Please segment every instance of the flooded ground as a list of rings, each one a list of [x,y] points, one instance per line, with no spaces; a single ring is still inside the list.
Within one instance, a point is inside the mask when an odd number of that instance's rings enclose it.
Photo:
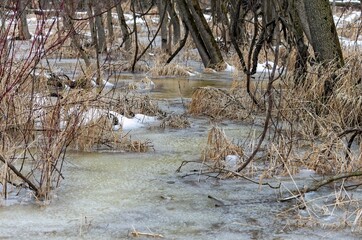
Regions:
[[[18,197],[13,195],[7,200],[0,201],[0,239],[135,239],[131,232],[150,234],[150,236],[140,234],[139,239],[148,239],[152,236],[170,239],[361,239],[361,229],[345,227],[344,220],[352,222],[356,216],[353,205],[359,205],[359,201],[350,201],[347,197],[361,199],[361,190],[356,190],[351,197],[344,194],[346,204],[340,209],[335,209],[334,198],[339,187],[322,189],[316,193],[308,193],[304,200],[310,202],[310,207],[305,210],[302,205],[298,209],[296,201],[279,202],[280,190],[257,185],[241,179],[216,180],[216,178],[197,175],[200,165],[186,165],[179,174],[176,170],[184,160],[199,160],[202,147],[206,144],[207,132],[212,127],[208,119],[191,119],[191,128],[180,130],[165,130],[154,127],[133,130],[130,134],[133,139],[150,140],[154,146],[154,151],[140,154],[136,153],[108,152],[90,153],[70,152],[64,170],[65,177],[60,188],[54,191],[55,195],[50,203],[43,206],[35,203],[29,193],[20,192]],[[233,78],[232,73],[225,72],[214,74],[196,74],[196,76],[178,79],[172,78],[160,78],[152,79],[157,87],[150,93],[153,98],[158,98],[162,107],[169,112],[175,111],[180,113],[185,110],[183,104],[191,95],[194,89],[201,86],[229,87]],[[61,69],[72,78],[80,71],[78,59],[49,59],[41,64],[52,69]],[[241,123],[222,123],[227,135],[242,142],[249,134],[249,128]],[[145,77],[145,75],[129,74],[122,74],[109,78],[114,84],[124,85],[120,82],[131,82]],[[305,171],[293,178],[299,188],[306,184],[306,178],[311,179],[320,177],[313,172]],[[28,51],[31,47],[31,42],[14,46],[20,53]],[[293,188],[295,183],[289,178],[279,178],[287,188]],[[202,72],[201,63],[190,63],[197,72]],[[35,31],[36,21],[30,24],[30,30]],[[352,43],[346,39],[342,39],[346,47]],[[268,180],[276,185],[278,180]],[[297,219],[306,217],[298,223]]]
[[[173,130],[151,127],[134,130],[130,133],[133,139],[150,140],[154,146],[154,151],[146,153],[131,153],[111,152],[85,153],[73,152],[68,155],[64,173],[65,178],[51,202],[45,206],[34,204],[26,194],[3,201],[0,210],[0,239],[80,239],[134,239],[133,232],[152,234],[167,239],[331,239],[345,237],[358,239],[358,235],[349,230],[325,231],[320,228],[296,228],[289,219],[296,215],[287,211],[295,206],[295,202],[278,202],[279,191],[256,185],[245,180],[233,179],[220,181],[215,178],[198,175],[199,165],[188,165],[179,173],[175,172],[184,160],[199,160],[202,146],[206,144],[207,133],[211,126],[207,119],[191,119],[191,129]],[[221,76],[199,75],[203,78],[177,79],[155,79],[156,87],[150,94],[163,100],[163,106],[176,111],[184,111],[180,97],[189,97],[194,87],[209,85],[218,86],[230,86],[231,76],[226,74]],[[248,127],[240,123],[228,123],[223,124],[226,134],[241,142],[249,133]],[[308,172],[306,176],[297,176],[296,180],[301,187],[305,183],[304,178],[314,174]],[[130,80],[133,75],[124,75],[121,79]],[[293,182],[286,178],[284,184],[292,186]],[[140,235],[139,239],[149,239],[144,235]]]

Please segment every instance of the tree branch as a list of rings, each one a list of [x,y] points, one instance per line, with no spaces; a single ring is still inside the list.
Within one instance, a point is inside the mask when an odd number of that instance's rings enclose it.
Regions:
[[[35,195],[38,195],[39,190],[31,181],[15,168],[12,164],[7,161],[6,160],[1,154],[0,156],[0,161],[1,161],[7,165],[15,174],[25,182],[28,184],[29,188],[35,192]]]

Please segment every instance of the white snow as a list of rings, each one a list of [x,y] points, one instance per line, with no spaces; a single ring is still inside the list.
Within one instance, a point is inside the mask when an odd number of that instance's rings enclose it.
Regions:
[[[126,24],[129,25],[133,25],[134,23],[134,19],[132,14],[124,14],[124,16],[126,20]],[[137,15],[136,18],[136,24],[140,24],[144,25],[145,23],[145,22],[141,17],[140,19]]]
[[[108,81],[103,79],[102,82],[103,86],[106,88],[114,88],[115,86],[114,84]],[[97,87],[98,86],[95,80],[93,79],[92,78],[91,83],[93,87]]]
[[[347,38],[343,37],[339,37],[340,42],[343,48],[344,47],[351,47],[362,48],[362,40],[351,40]]]
[[[361,20],[361,12],[359,11],[353,11],[349,13],[343,13],[343,15],[335,15],[334,14],[333,19],[336,25],[336,27],[341,28],[342,28],[348,25],[349,24],[358,24]]]
[[[333,1],[338,2],[342,2],[343,4],[343,2],[347,3],[351,2],[352,3],[360,3],[360,1],[358,0],[329,0],[330,4],[331,3],[335,2]]]
[[[226,67],[224,71],[227,72],[234,72],[235,71],[235,67],[227,63],[226,62]]]
[[[115,125],[113,129],[116,130],[120,129],[121,128],[124,130],[130,130],[144,127],[148,125],[157,121],[157,117],[149,116],[142,114],[134,114],[136,115],[132,118],[128,118],[118,113],[113,111],[111,111],[107,112],[111,115],[112,115],[117,118],[120,125]]]
[[[256,72],[258,73],[262,73],[266,74],[264,73],[270,74],[272,71],[274,66],[274,62],[268,61],[267,61],[263,63],[258,63],[257,66]],[[276,70],[279,74],[280,67],[278,66],[276,66]]]
[[[238,155],[227,155],[225,158],[225,168],[229,170],[236,170],[237,167],[239,162],[240,162],[240,156]]]
[[[212,20],[212,16],[209,14],[203,14],[205,19],[207,20],[205,21],[211,22]]]
[[[108,116],[112,121],[112,117],[113,117],[117,118],[118,122],[118,124],[113,125],[113,130],[116,131],[120,129],[125,130],[131,130],[141,128],[146,126],[157,121],[157,117],[149,116],[142,114],[137,114],[132,118],[128,118],[124,116],[123,115],[113,111],[109,111],[102,109],[94,108],[90,108],[82,113],[81,122],[82,125],[85,125],[91,123],[92,121],[96,121],[103,116]],[[70,110],[70,113],[73,113],[77,114],[78,110],[79,109],[75,108]]]

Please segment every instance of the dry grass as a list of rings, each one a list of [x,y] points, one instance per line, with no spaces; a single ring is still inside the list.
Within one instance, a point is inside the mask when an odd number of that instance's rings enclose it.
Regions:
[[[190,68],[186,67],[176,64],[172,64],[163,65],[159,65],[152,68],[150,70],[148,73],[151,77],[160,77],[160,76],[164,77],[168,76],[169,77],[184,76],[182,77],[190,76],[190,72],[191,73],[194,71]]]
[[[4,161],[0,162],[3,196],[7,198],[9,191],[13,190],[12,183],[17,187],[30,187],[34,192],[35,197],[41,201],[51,199],[52,190],[58,186],[63,178],[62,171],[66,149],[73,149],[87,151],[92,151],[100,149],[108,149],[122,151],[146,152],[152,148],[152,144],[147,141],[135,141],[123,136],[123,131],[113,131],[114,120],[107,115],[106,111],[113,110],[130,116],[135,113],[158,113],[158,109],[149,98],[133,95],[124,95],[100,94],[97,90],[85,89],[76,89],[62,92],[62,98],[49,97],[51,88],[47,84],[47,78],[39,76],[35,78],[23,73],[26,69],[21,70],[21,63],[10,79],[17,87],[10,89],[2,83],[0,89],[3,97],[0,102],[0,109],[6,118],[2,117],[2,121],[0,125],[0,149],[1,157]],[[99,109],[105,113],[89,120],[85,121],[87,115],[90,109]],[[33,186],[23,182],[26,178]]]
[[[176,128],[180,129],[182,128],[186,128],[190,127],[190,122],[186,116],[184,115],[173,114],[169,114],[169,115],[162,119],[162,122],[160,126],[162,128],[170,127],[171,128]]]
[[[244,103],[249,101],[242,94],[240,90],[240,93],[227,90],[209,87],[202,87],[195,90],[192,96],[192,100],[189,106],[189,113],[193,115],[202,115],[207,116],[213,119],[226,119],[241,120],[245,119],[249,116],[249,111],[244,107]]]
[[[219,168],[224,168],[225,164],[225,160],[226,156],[231,155],[235,155],[243,158],[243,151],[241,147],[232,143],[226,136],[223,130],[217,127],[212,127],[209,132],[207,140],[207,144],[205,148],[202,152],[201,160],[206,161],[211,161],[214,163],[214,167]]]

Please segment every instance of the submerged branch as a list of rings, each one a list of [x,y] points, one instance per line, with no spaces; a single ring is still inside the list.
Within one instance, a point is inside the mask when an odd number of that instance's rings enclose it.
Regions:
[[[281,185],[281,183],[280,183],[276,186],[274,186],[271,184],[267,182],[263,182],[254,180],[239,173],[234,171],[222,168],[214,167],[209,165],[204,162],[196,161],[183,161],[179,167],[176,171],[176,172],[180,172],[182,167],[189,163],[197,163],[201,164],[206,167],[220,171],[220,173],[229,173],[236,177],[239,177],[250,182],[258,185],[267,186],[273,189],[279,189]],[[203,174],[203,172],[201,171],[195,171],[195,173],[187,175],[186,176],[198,174]],[[210,171],[206,172],[209,173],[210,173]]]

